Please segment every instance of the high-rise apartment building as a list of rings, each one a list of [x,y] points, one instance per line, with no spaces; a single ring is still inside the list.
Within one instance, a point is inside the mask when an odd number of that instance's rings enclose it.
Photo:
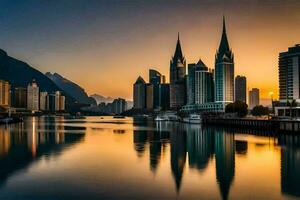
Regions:
[[[118,99],[114,99],[111,105],[112,107],[111,112],[112,110],[112,113],[116,114],[120,114],[126,110],[126,106],[127,104],[125,99],[119,98]]]
[[[142,109],[146,108],[146,84],[143,78],[142,77],[138,77],[138,78],[134,84],[133,87],[133,91],[134,109]]]
[[[0,106],[5,107],[6,107],[6,108],[10,106],[10,101],[11,97],[10,92],[10,85],[8,81],[0,80]]]
[[[56,95],[51,93],[50,92],[47,96],[47,101],[46,99],[47,105],[47,111],[52,112],[50,113],[54,113],[56,110],[56,104],[55,106],[56,100]]]
[[[65,103],[66,105],[65,100],[65,96],[61,95],[60,97],[59,110],[61,111],[65,111],[66,108]]]
[[[48,92],[40,92],[40,110],[42,111],[46,111],[47,109],[47,100]]]
[[[300,103],[300,45],[295,45],[294,47],[290,47],[287,52],[283,52],[279,54],[279,98],[281,101],[294,100],[295,100]]]
[[[61,92],[60,91],[56,91],[55,94],[55,111],[60,111],[60,100]]]
[[[25,108],[23,109],[27,108],[27,88],[21,87],[16,87],[14,90],[14,107],[19,108]]]
[[[247,101],[247,81],[245,76],[242,76],[238,75],[237,77],[236,75],[235,82],[235,101],[240,101],[246,103]]]
[[[288,51],[279,54],[279,63],[278,61],[279,67],[279,103],[275,107],[275,115],[287,117],[300,117],[300,44],[296,44],[295,46],[288,48]]]
[[[215,101],[214,100],[214,85],[213,74],[213,70],[211,70],[205,65],[201,59],[200,59],[197,64],[188,64],[187,89],[188,105],[199,104],[203,104],[211,102]]]
[[[249,91],[249,108],[252,109],[256,106],[258,106],[260,103],[260,99],[259,101],[260,97],[259,90],[258,88],[253,88],[253,89]]]
[[[58,111],[64,111],[65,109],[65,98],[62,94],[61,91],[56,91],[54,95],[55,97],[55,109],[56,113]]]
[[[170,107],[170,84],[163,83],[159,85],[159,104],[158,108],[161,110],[168,110]]]
[[[162,82],[164,78],[159,72],[153,69],[150,69],[149,72],[149,82],[152,86],[153,84],[153,108],[151,109],[157,109],[159,106],[159,86]],[[147,97],[147,102],[148,100],[148,95]],[[147,106],[148,108],[148,105]]]
[[[147,84],[146,85],[146,108],[149,110],[153,110],[154,108],[154,99],[155,101],[154,92],[154,85],[150,83],[149,83]]]
[[[39,111],[39,88],[36,82],[35,81],[34,79],[32,82],[33,83],[28,84],[27,89],[27,109],[33,111]]]

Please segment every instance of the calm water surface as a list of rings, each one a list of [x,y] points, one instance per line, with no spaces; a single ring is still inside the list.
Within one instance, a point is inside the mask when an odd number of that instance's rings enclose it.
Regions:
[[[0,127],[0,199],[7,199],[300,199],[300,137],[294,136],[278,136],[270,133],[247,130],[233,130],[211,127],[203,127],[178,123],[157,123],[150,121],[128,119],[118,119],[93,117],[77,120],[65,119],[61,117],[28,118],[21,124]]]

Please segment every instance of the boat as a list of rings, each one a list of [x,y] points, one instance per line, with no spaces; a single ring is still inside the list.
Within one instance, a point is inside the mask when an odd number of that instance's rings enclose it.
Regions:
[[[157,121],[179,121],[179,117],[177,116],[176,112],[167,111],[167,112],[159,114],[159,116],[158,114],[154,120]]]
[[[168,121],[168,118],[166,116],[162,115],[157,115],[159,116],[155,116],[157,117],[153,120],[158,121]]]
[[[187,117],[185,119],[184,117],[182,121],[186,123],[197,124],[201,124],[202,122],[202,120],[201,115],[197,114],[191,114]]]
[[[166,111],[168,112],[164,112],[166,113],[164,114],[168,120],[169,121],[180,121],[180,119],[177,114],[176,112],[172,111]]]

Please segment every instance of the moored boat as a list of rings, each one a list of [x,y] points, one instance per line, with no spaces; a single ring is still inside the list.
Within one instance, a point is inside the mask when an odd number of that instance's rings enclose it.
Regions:
[[[187,117],[182,119],[182,121],[186,123],[197,124],[201,124],[202,122],[202,120],[201,115],[197,114],[191,114]]]
[[[166,116],[162,115],[157,115],[159,116],[156,116],[154,120],[157,121],[168,121],[168,118]]]

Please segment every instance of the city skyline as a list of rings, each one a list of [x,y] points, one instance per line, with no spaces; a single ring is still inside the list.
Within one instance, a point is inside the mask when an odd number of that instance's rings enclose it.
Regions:
[[[169,61],[176,43],[177,32],[180,32],[180,38],[182,47],[187,64],[197,62],[199,58],[203,59],[209,68],[214,68],[214,58],[219,42],[219,36],[221,32],[221,20],[224,13],[226,17],[228,34],[231,46],[235,54],[235,74],[247,76],[248,88],[260,88],[262,98],[270,98],[269,92],[274,92],[274,97],[278,98],[278,53],[286,51],[288,47],[297,44],[300,30],[296,30],[300,21],[297,13],[300,8],[300,3],[294,0],[282,1],[221,1],[187,1],[184,5],[178,1],[147,2],[136,1],[116,4],[103,1],[90,1],[89,5],[81,1],[39,2],[31,0],[25,3],[21,1],[16,7],[8,1],[1,2],[1,6],[5,8],[0,19],[2,30],[0,38],[0,46],[10,54],[24,60],[43,72],[56,72],[83,86],[90,95],[94,93],[102,94],[106,96],[132,98],[132,84],[138,75],[147,78],[148,68],[154,68],[169,78]],[[182,11],[180,15],[175,15],[178,10]],[[82,76],[83,68],[86,75]],[[117,85],[114,80],[119,80]]]

